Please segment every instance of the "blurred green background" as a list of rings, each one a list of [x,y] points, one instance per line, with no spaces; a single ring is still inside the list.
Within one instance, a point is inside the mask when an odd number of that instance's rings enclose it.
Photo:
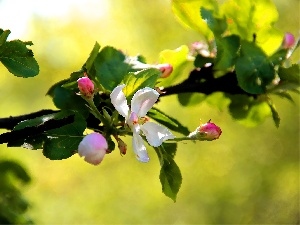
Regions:
[[[96,167],[86,163],[76,155],[65,161],[51,161],[44,157],[41,151],[31,151],[20,148],[8,148],[4,145],[0,145],[0,158],[13,160],[21,163],[32,177],[33,181],[23,191],[31,206],[28,215],[38,224],[208,224],[299,224],[299,97],[293,93],[295,104],[273,97],[282,120],[280,128],[276,129],[270,117],[258,127],[248,128],[241,125],[232,119],[226,110],[221,111],[204,103],[196,107],[186,108],[181,107],[175,97],[164,97],[158,107],[171,114],[192,130],[199,125],[200,118],[204,122],[210,119],[224,130],[221,138],[215,142],[187,143],[180,143],[176,159],[182,173],[183,181],[176,203],[163,195],[158,177],[160,166],[154,151],[149,151],[151,161],[147,164],[138,163],[130,149],[124,158],[116,152],[106,156],[101,165]],[[56,82],[69,76],[71,72],[80,69],[96,40],[102,45],[111,45],[132,55],[140,53],[144,55],[149,63],[157,63],[159,52],[165,49],[174,49],[183,44],[189,44],[202,38],[197,32],[183,28],[173,16],[169,0],[140,1],[136,0],[67,1],[1,0],[0,5],[0,28],[11,30],[13,38],[34,41],[32,48],[40,65],[40,73],[38,77],[27,79],[17,78],[7,72],[3,65],[0,69],[0,118],[32,112],[45,108],[55,109],[49,97],[45,95],[49,87]],[[276,26],[283,31],[299,36],[299,0],[275,0],[280,18]],[[22,15],[29,19],[29,24],[25,24]],[[21,36],[13,36],[19,32],[22,27]]]

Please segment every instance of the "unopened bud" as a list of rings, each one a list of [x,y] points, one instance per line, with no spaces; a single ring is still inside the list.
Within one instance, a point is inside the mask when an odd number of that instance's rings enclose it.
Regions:
[[[99,134],[101,133],[93,133],[89,134],[83,138],[78,147],[78,153],[82,158],[83,156],[85,161],[91,164],[96,165],[100,164],[104,157],[108,148],[108,145],[106,140],[103,135]]]
[[[117,140],[119,150],[120,150],[121,155],[125,155],[127,151],[127,145],[124,141],[119,138]]]
[[[199,140],[204,140],[211,141],[217,139],[218,139],[222,132],[221,128],[214,124],[215,123],[208,122],[206,123],[199,126],[199,128],[198,126],[194,132],[190,133],[188,137],[192,139]]]
[[[288,49],[292,47],[293,47],[293,46],[295,43],[295,39],[294,35],[288,32],[287,33],[286,32],[283,40],[282,45],[282,46],[284,49]]]
[[[169,77],[173,70],[173,66],[170,64],[160,64],[156,65],[156,68],[158,69],[162,72],[161,77],[161,78],[165,78]]]
[[[82,77],[77,80],[79,90],[80,90],[81,95],[85,96],[87,98],[92,98],[94,94],[94,85],[92,81],[87,77]]]

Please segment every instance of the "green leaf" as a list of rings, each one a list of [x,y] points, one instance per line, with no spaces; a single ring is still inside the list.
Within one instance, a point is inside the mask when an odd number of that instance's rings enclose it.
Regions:
[[[268,90],[268,93],[276,94],[281,93],[283,93],[287,91],[293,91],[297,93],[299,93],[300,77],[300,66],[297,64],[295,64],[290,67],[286,68],[282,67],[279,67],[278,71],[278,75],[280,79],[280,80],[276,85],[272,85]]]
[[[201,17],[200,14],[200,8],[204,6],[206,9],[211,10],[218,11],[218,4],[216,1],[206,0],[195,0],[191,1],[185,0],[172,0],[172,10],[175,15],[181,23],[185,26],[197,31],[204,36],[207,40],[211,40],[213,36],[212,33],[205,22]]]
[[[96,42],[85,64],[86,69],[89,74],[91,70],[94,63],[94,61],[96,58],[99,52],[100,48],[100,46],[98,42]]]
[[[236,73],[239,86],[245,91],[252,94],[260,94],[264,93],[268,84],[274,79],[275,75],[275,71],[273,66],[263,51],[257,46],[253,42],[241,41],[241,56],[237,59],[236,64]]]
[[[183,106],[192,106],[200,104],[201,102],[205,100],[206,96],[205,94],[199,93],[182,93],[177,95],[179,103]]]
[[[170,156],[173,160],[176,154],[177,148],[177,143],[163,143],[163,147],[165,151],[168,155],[169,156]]]
[[[291,95],[288,93],[284,91],[282,92],[277,92],[271,93],[278,96],[282,98],[284,98],[288,100],[292,103],[295,103]]]
[[[280,49],[277,51],[272,55],[271,55],[269,59],[274,65],[278,65],[283,63],[286,58],[288,51],[288,49]]]
[[[94,64],[96,72],[96,78],[97,80],[106,90],[111,91],[118,85],[119,85],[124,78],[124,77],[128,72],[130,68],[129,65],[124,62],[125,58],[125,55],[120,51],[119,51],[112,47],[107,46],[103,48],[97,56],[94,61]]]
[[[256,100],[251,97],[249,97],[245,95],[233,95],[235,96],[231,96],[231,102],[228,107],[230,112],[231,116],[235,119],[241,124],[245,126],[252,127],[256,126],[262,123],[265,119],[271,115],[271,111],[269,106],[267,102],[265,101]]]
[[[74,110],[80,112],[85,115],[88,115],[89,111],[88,107],[86,105],[86,101],[76,94],[76,92],[71,90],[67,90],[66,88],[60,87],[59,85],[57,86],[56,86],[52,92],[53,94],[53,101],[56,107],[60,109],[70,110]]]
[[[214,92],[206,97],[205,102],[214,107],[216,107],[221,111],[230,104],[230,100],[227,95],[224,94],[224,92]]]
[[[127,74],[121,82],[125,84],[127,86],[124,88],[124,92],[128,99],[131,99],[136,91],[145,87],[148,87],[153,88],[155,85],[161,73],[159,70],[152,68],[148,69],[142,70],[141,71],[133,73],[133,72]]]
[[[12,173],[14,176],[20,180],[25,184],[29,183],[32,180],[27,172],[20,164],[13,161],[9,161],[5,160],[6,161],[0,161],[0,169],[1,173],[0,177],[1,176],[5,175],[6,177],[8,173]],[[2,179],[2,177],[0,179],[1,181]],[[1,189],[2,191],[4,190],[2,189]]]
[[[280,76],[281,81],[286,81],[291,83],[300,84],[300,65],[298,64],[293,64],[292,66],[287,68],[281,67],[279,67],[278,72],[279,78]]]
[[[13,130],[20,130],[29,127],[36,127],[42,125],[46,122],[52,120],[59,120],[67,117],[73,114],[71,111],[61,111],[59,112],[50,114],[39,117],[32,119],[23,121],[19,123],[15,126]]]
[[[7,147],[20,147],[25,148],[31,150],[35,150],[42,149],[44,144],[45,136],[44,134],[40,134],[38,135],[32,135],[28,137],[24,138],[16,139],[7,143]]]
[[[1,28],[0,31],[0,46],[4,43],[6,42],[7,38],[11,32],[9,31],[11,30],[7,30],[3,31]]]
[[[23,42],[19,40],[13,40],[15,41],[11,41],[3,43],[0,47],[0,60],[2,63],[9,71],[10,72],[16,76],[23,77],[28,78],[26,77],[31,77],[36,76],[39,72],[39,66],[35,59],[34,59],[32,51],[27,48],[26,45],[33,44],[29,42]]]
[[[195,59],[194,62],[194,66],[200,68],[201,68],[207,63],[212,63],[214,62],[214,58],[206,57],[202,56],[204,55],[198,54]]]
[[[183,126],[179,121],[167,115],[158,109],[154,107],[153,108],[152,107],[146,115],[155,120],[161,124],[176,132],[180,133],[186,136],[190,133],[190,132],[187,127]]]
[[[76,113],[74,122],[61,127],[56,129],[50,130],[46,132],[47,138],[45,141],[43,151],[44,156],[52,160],[58,160],[65,159],[70,157],[77,152],[78,146],[81,141],[83,137],[83,133],[86,127],[86,122],[83,117]]]
[[[169,197],[175,202],[176,202],[176,198],[180,188],[182,182],[182,178],[181,173],[179,168],[173,159],[174,156],[176,151],[177,145],[176,143],[172,145],[165,145],[165,143],[160,146],[156,148],[155,149],[161,164],[160,176],[159,176],[161,183],[162,187],[162,191],[165,195]]]
[[[216,39],[217,51],[217,56],[214,68],[217,70],[227,70],[230,68],[234,66],[235,61],[237,57],[237,53],[239,49],[240,45],[240,41],[239,37],[235,35],[231,35],[223,38],[220,38]]]
[[[50,122],[56,120],[55,124],[56,123],[60,123],[61,120],[70,116],[74,115],[74,113],[70,111],[61,111],[59,112],[50,114],[39,117],[32,119],[26,120],[19,123],[15,126],[12,132],[19,131],[25,129],[28,135],[22,138],[20,138],[17,134],[16,137],[13,141],[8,142],[7,146],[10,147],[21,147],[26,148],[31,150],[38,149],[42,149],[43,147],[44,142],[47,137],[44,133],[44,131],[50,128]],[[31,134],[29,129],[27,128],[32,128],[35,130],[35,134]]]
[[[227,27],[226,21],[225,18],[221,19],[222,18],[218,18],[212,13],[216,10],[210,10],[206,9],[203,7],[202,6],[200,10],[202,19],[205,21],[210,29],[214,34],[215,38],[219,38],[225,31]]]
[[[174,85],[174,83],[181,81],[187,78],[187,73],[182,73],[183,69],[190,65],[192,66],[192,62],[188,61],[189,49],[186,45],[183,45],[174,50],[163,50],[159,55],[159,59],[160,63],[168,63],[172,65],[173,66],[173,70],[172,74],[168,77],[160,80],[160,81],[159,85],[163,86],[167,86]]]
[[[278,113],[274,104],[270,101],[268,101],[268,104],[271,110],[272,116],[274,122],[276,127],[279,128],[280,122],[280,117]]]
[[[274,4],[272,0],[233,0],[229,1],[225,1],[223,5],[222,3],[221,10],[222,14],[227,17],[228,25],[228,29],[231,34],[235,34],[246,40],[251,41],[253,40],[253,34],[256,34],[256,41],[259,46],[268,54],[273,53],[281,44],[283,35],[279,30],[273,27],[274,23],[278,20],[278,13]]]

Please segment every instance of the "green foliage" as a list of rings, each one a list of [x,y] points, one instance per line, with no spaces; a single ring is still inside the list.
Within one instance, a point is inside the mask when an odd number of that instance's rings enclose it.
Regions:
[[[0,177],[0,224],[33,224],[33,221],[25,214],[29,207],[29,204],[22,194],[20,189],[25,185],[29,184],[31,179],[26,170],[18,163],[12,161],[8,161],[0,161],[0,172],[1,170]],[[17,184],[21,181],[21,185]]]
[[[106,90],[111,91],[122,81],[124,76],[128,73],[129,69],[129,65],[124,62],[125,58],[125,55],[120,51],[119,51],[112,47],[104,47],[98,54],[94,61],[94,64],[96,72],[96,79]]]
[[[247,126],[255,126],[262,123],[267,117],[272,117],[277,128],[280,123],[280,118],[276,109],[270,98],[269,94],[274,94],[293,102],[289,91],[299,92],[299,65],[289,65],[289,57],[294,51],[281,46],[282,34],[273,26],[278,16],[276,9],[270,0],[228,0],[218,6],[217,1],[203,0],[188,1],[184,0],[172,0],[172,10],[183,24],[201,33],[208,42],[196,49],[189,49],[185,44],[174,50],[163,50],[159,56],[159,62],[171,64],[173,68],[172,74],[165,78],[161,77],[165,68],[155,65],[147,64],[145,58],[141,56],[131,57],[111,46],[101,48],[98,42],[95,43],[87,59],[80,69],[70,74],[70,77],[54,84],[47,93],[53,100],[54,104],[59,110],[58,112],[29,119],[19,122],[11,133],[16,135],[16,139],[8,142],[8,146],[20,146],[31,149],[43,149],[43,155],[52,160],[59,160],[69,158],[75,153],[86,129],[101,133],[106,138],[110,151],[116,147],[113,138],[119,145],[120,140],[119,136],[133,135],[136,129],[137,134],[145,135],[139,129],[128,123],[143,125],[148,119],[143,117],[131,120],[127,118],[135,114],[126,115],[128,107],[119,116],[116,112],[118,107],[111,103],[112,93],[118,85],[125,84],[123,91],[129,102],[137,91],[145,87],[149,87],[156,90],[151,94],[163,96],[176,94],[181,105],[186,107],[198,105],[204,101],[222,110],[227,106],[231,116],[240,123]],[[28,77],[35,76],[40,71],[31,51],[27,47],[32,42],[23,42],[19,40],[6,41],[10,31],[0,30],[0,60],[7,69],[17,76]],[[175,201],[182,182],[182,177],[179,168],[174,160],[177,147],[177,143],[164,143],[155,148],[161,165],[160,178],[163,193]],[[152,108],[147,115],[168,129],[185,136],[172,141],[188,140],[190,131],[180,121],[156,108]],[[92,96],[83,95],[84,90],[78,88],[78,78],[86,77],[90,79]],[[115,100],[125,99],[122,93],[118,95]],[[156,134],[162,141],[161,132],[155,130]],[[142,104],[147,104],[151,99],[143,99]],[[127,148],[125,142],[122,147]]]
[[[182,134],[186,136],[190,133],[190,132],[187,127],[183,126],[179,121],[164,113],[160,110],[156,108],[153,107],[148,113],[147,115],[158,122],[162,124],[170,129],[174,131]]]
[[[182,182],[182,178],[180,170],[174,160],[174,157],[176,153],[177,144],[175,143],[165,143],[155,149],[159,159],[161,166],[160,175],[159,177],[161,182],[162,188],[163,193],[167,196],[171,198],[174,202],[176,202],[176,198]]]
[[[195,30],[202,34],[205,38],[210,39],[212,38],[212,33],[205,22],[201,19],[201,17],[199,13],[202,6],[209,10],[218,11],[218,5],[216,1],[206,0],[196,0],[192,1],[180,0],[172,0],[172,9],[175,15],[183,25]]]
[[[241,44],[241,55],[237,60],[235,65],[236,67],[236,71],[238,82],[241,88],[242,88],[247,92],[253,94],[260,94],[265,93],[266,87],[275,77],[275,71],[273,66],[263,51],[252,42],[243,41]]]
[[[159,80],[159,85],[164,86],[169,86],[180,81],[181,81],[187,77],[183,72],[182,74],[182,70],[187,67],[192,63],[188,61],[189,48],[185,45],[183,45],[173,50],[171,50],[167,49],[162,51],[159,55],[160,63],[169,63],[173,66],[173,70],[172,75],[164,79]]]
[[[58,160],[65,159],[70,157],[77,152],[78,146],[82,139],[84,131],[86,127],[86,123],[85,119],[80,116],[81,115],[76,114],[75,119],[73,123],[68,124],[56,129],[50,130],[46,132],[47,138],[45,141],[43,148],[43,154],[48,158],[52,160]]]
[[[154,88],[155,85],[160,75],[160,71],[156,70],[158,69],[151,68],[149,69],[148,69],[133,73],[134,72],[129,73],[125,76],[121,82],[127,86],[124,88],[124,92],[128,99],[131,99],[136,91],[145,87],[149,87]]]
[[[19,40],[5,41],[10,33],[8,30],[4,31],[0,28],[0,60],[5,67],[13,74],[16,76],[25,78],[30,77],[36,76],[39,72],[39,68],[38,64],[34,58],[31,50],[27,48],[27,45],[32,45],[32,42],[24,42]]]
[[[238,52],[240,47],[240,40],[239,36],[234,35],[230,35],[220,39],[216,39],[216,44],[218,51],[218,53],[215,62],[215,69],[223,71],[225,71],[234,66],[235,61],[238,56]]]

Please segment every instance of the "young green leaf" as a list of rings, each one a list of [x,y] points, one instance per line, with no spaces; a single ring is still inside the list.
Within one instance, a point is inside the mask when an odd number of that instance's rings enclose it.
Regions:
[[[213,36],[212,33],[205,22],[201,17],[199,12],[201,7],[204,6],[206,9],[218,11],[218,5],[216,1],[206,0],[195,0],[191,1],[181,0],[172,0],[172,10],[175,15],[182,24],[192,29],[197,31],[203,35],[207,40],[211,40]]]
[[[182,178],[181,173],[179,168],[173,159],[176,151],[177,144],[170,145],[166,145],[167,147],[165,148],[165,144],[162,144],[162,145],[156,148],[155,149],[160,161],[161,165],[160,176],[159,176],[161,183],[162,187],[162,191],[165,195],[169,197],[175,202],[176,202],[176,198],[180,188],[182,182]]]
[[[131,99],[136,91],[137,91],[145,87],[148,87],[153,88],[155,85],[161,73],[159,70],[152,68],[148,69],[142,70],[141,71],[133,73],[133,72],[127,74],[121,82],[125,84],[124,92],[128,99]]]
[[[7,38],[11,32],[9,31],[11,30],[7,30],[3,31],[3,29],[0,29],[0,46],[4,43],[6,42]]]
[[[0,47],[0,60],[2,63],[9,71],[10,72],[16,76],[27,78],[27,77],[31,77],[36,76],[39,72],[39,66],[35,59],[34,59],[32,51],[27,48],[26,45],[33,44],[29,42],[23,42],[19,40],[13,40],[15,41],[11,41],[3,43]]]
[[[252,94],[260,94],[264,93],[268,84],[274,79],[275,75],[275,71],[273,66],[266,55],[259,47],[254,44],[256,43],[245,41],[241,41],[241,50],[240,56],[236,61],[235,68],[236,66],[236,73],[239,86],[245,91]]]
[[[189,50],[188,46],[184,45],[181,46],[174,50],[167,49],[162,51],[159,55],[159,59],[160,63],[168,63],[172,65],[173,66],[173,70],[172,74],[168,77],[160,80],[160,81],[159,85],[163,86],[167,86],[174,85],[174,83],[184,80],[186,78],[185,73],[182,73],[182,70],[190,64],[191,67],[192,63],[193,62],[189,62],[188,59]]]
[[[217,18],[217,17],[213,15],[214,10],[209,10],[203,7],[201,7],[201,11],[200,9],[202,19],[205,21],[210,29],[214,34],[215,38],[220,38],[221,36],[225,31],[227,27],[227,24],[225,18]]]
[[[235,61],[237,57],[237,53],[239,49],[240,45],[240,40],[238,36],[236,35],[232,35],[222,38],[220,38],[216,39],[217,51],[217,55],[215,64],[214,68],[218,70],[223,70],[225,71],[234,66]]]
[[[96,58],[99,52],[100,48],[100,46],[98,42],[96,42],[85,64],[86,69],[89,74],[91,70],[94,63],[94,61]]]
[[[130,68],[130,66],[124,62],[125,58],[125,55],[120,51],[119,51],[112,47],[106,46],[101,50],[97,56],[94,61],[94,64],[96,72],[96,78],[97,80],[106,90],[111,91],[118,85],[120,84],[124,77],[128,72]]]
[[[275,23],[278,19],[278,13],[275,5],[272,0],[234,0],[230,1],[226,1],[222,4],[221,9],[221,14],[227,18],[228,24],[228,29],[231,34],[235,34],[246,40],[251,41],[253,40],[253,34],[256,34],[256,42],[260,48],[261,48],[268,54],[273,53],[280,45],[282,41],[283,34],[277,29],[273,27]]]

